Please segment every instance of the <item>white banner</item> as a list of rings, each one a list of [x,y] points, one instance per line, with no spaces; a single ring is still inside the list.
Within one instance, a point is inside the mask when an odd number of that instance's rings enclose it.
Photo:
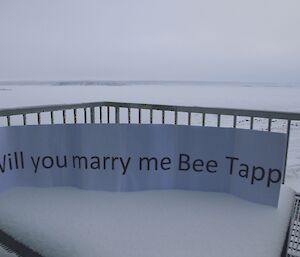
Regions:
[[[283,172],[286,142],[286,134],[228,128],[199,127],[193,126],[114,124],[71,124],[67,125],[46,125],[36,126],[6,127],[0,129],[0,192],[15,186],[35,186],[39,187],[60,186],[73,186],[93,190],[128,191],[164,189],[176,189],[226,192],[254,202],[277,206]]]

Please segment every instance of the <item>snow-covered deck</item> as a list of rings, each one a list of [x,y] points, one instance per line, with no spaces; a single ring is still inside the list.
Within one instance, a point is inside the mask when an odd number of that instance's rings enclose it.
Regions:
[[[278,209],[246,201],[228,194],[218,193],[174,190],[170,191],[150,191],[126,193],[86,191],[73,188],[50,188],[46,189],[30,188],[20,188],[0,194],[0,229],[19,241],[46,257],[83,257],[105,256],[110,257],[148,257],[204,256],[209,257],[221,256],[226,257],[233,257],[237,256],[250,257],[256,256],[273,257],[280,256],[285,240],[294,198],[294,192],[283,185],[281,192]]]

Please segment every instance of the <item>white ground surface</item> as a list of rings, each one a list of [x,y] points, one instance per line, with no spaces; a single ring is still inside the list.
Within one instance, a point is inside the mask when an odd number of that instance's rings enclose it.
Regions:
[[[226,107],[284,111],[300,111],[299,94],[300,96],[300,87],[261,86],[241,85],[237,85],[231,86],[227,84],[223,86],[207,86],[203,85],[199,86],[193,85],[173,86],[169,85],[153,85],[141,86],[137,85],[123,86],[0,86],[1,108],[8,107],[50,104],[76,103],[80,102],[97,101],[111,101],[134,102],[149,103],[187,105],[191,106]]]
[[[71,188],[50,188],[46,189],[28,188],[21,188],[0,194],[0,229],[7,232],[18,240],[26,244],[46,257],[93,257],[97,256],[114,257],[180,257],[184,256],[195,257],[201,256],[210,257],[251,257],[255,256],[268,257],[279,257],[283,244],[292,206],[294,192],[287,187],[282,187],[278,209],[246,201],[228,194],[190,191],[150,191],[126,193],[119,193],[88,191]]]
[[[76,103],[94,101],[114,101],[181,105],[194,106],[223,107],[280,111],[300,112],[300,87],[265,86],[253,84],[244,85],[240,84],[217,86],[212,85],[206,86],[202,84],[201,86],[189,85],[177,86],[165,85],[153,85],[141,86],[137,85],[123,86],[0,86],[0,108],[52,104]],[[288,170],[286,180],[287,184],[300,193],[300,122],[292,122],[292,127],[288,163]],[[273,131],[282,132],[286,130],[286,123],[279,120],[274,120],[272,124]],[[267,121],[262,119],[255,119],[254,129],[266,129]],[[238,121],[238,127],[244,128],[249,126],[249,119],[246,117],[240,117]],[[201,115],[192,115],[192,124],[196,125],[201,123]],[[232,119],[224,117],[222,121],[222,126],[232,126]],[[207,116],[208,121],[207,124],[213,126],[217,123],[214,116]],[[186,123],[188,118],[179,114],[179,123]],[[160,120],[159,114],[154,113],[154,120]],[[144,122],[150,122],[146,112],[144,117]],[[12,119],[12,123],[18,124],[22,120]],[[47,122],[47,117],[42,116],[42,122]],[[6,123],[6,120],[0,118],[0,123]],[[126,113],[124,113],[123,121],[126,122]],[[166,117],[170,123],[173,117]],[[56,120],[62,119],[58,114]],[[67,116],[71,122],[71,115]],[[30,116],[27,121],[30,123]]]

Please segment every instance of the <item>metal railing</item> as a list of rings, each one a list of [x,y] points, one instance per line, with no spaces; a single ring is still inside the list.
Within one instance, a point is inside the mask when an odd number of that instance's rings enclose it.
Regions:
[[[250,124],[247,128],[253,130],[256,119],[264,119],[267,121],[264,130],[268,131],[272,131],[272,122],[275,120],[281,120],[284,125],[284,130],[280,132],[286,133],[287,139],[286,158],[288,154],[290,135],[292,121],[300,121],[300,113],[286,112],[280,112],[255,110],[220,108],[197,107],[187,106],[160,105],[154,104],[125,103],[117,102],[91,102],[89,103],[66,104],[60,105],[51,105],[0,109],[0,126],[26,125],[31,124],[82,123],[120,123],[122,117],[127,116],[121,123],[132,123],[135,117],[134,123],[145,123],[144,116],[147,115],[149,117],[147,123],[154,124],[154,112],[160,112],[160,117],[155,119],[155,123],[166,124],[166,113],[168,113],[168,120],[174,125],[178,124],[178,118],[179,114],[186,114],[185,125],[191,125],[210,126],[207,122],[207,115],[214,115],[216,119],[215,126],[222,127],[221,121],[223,117],[232,118],[232,122],[231,127],[237,127],[239,117],[249,117],[245,120]],[[192,121],[192,117],[196,114],[201,115],[201,119],[196,122]],[[284,172],[282,183],[284,184],[286,175],[286,162]],[[13,117],[21,117],[17,122],[13,123],[12,120]],[[144,111],[149,111],[146,115]],[[42,119],[42,115],[47,116]],[[28,121],[30,115],[30,123]]]

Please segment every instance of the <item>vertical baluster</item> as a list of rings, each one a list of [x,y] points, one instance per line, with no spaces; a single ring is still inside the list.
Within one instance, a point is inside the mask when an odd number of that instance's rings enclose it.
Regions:
[[[51,120],[51,124],[54,124],[54,115],[53,111],[50,112]]]
[[[139,108],[138,111],[138,123],[141,124],[142,122],[141,112],[141,108]]]
[[[154,123],[153,122],[153,110],[151,107],[150,112],[150,124]]]
[[[115,107],[115,123],[118,124],[120,123],[119,118],[119,114],[120,110],[119,112],[119,107]]]
[[[129,106],[128,108],[128,124],[132,123],[131,122],[131,110]]]
[[[221,116],[219,113],[217,116],[217,127],[220,127],[221,120]]]
[[[287,139],[286,143],[285,158],[284,169],[282,183],[283,185],[285,182],[286,172],[287,166],[287,162],[288,152],[289,146],[290,134],[291,120],[287,120]]]
[[[7,118],[7,126],[10,126],[11,124],[10,120],[10,116],[6,116]]]
[[[90,123],[93,124],[95,123],[95,107],[90,107]]]
[[[102,123],[102,106],[100,106],[99,109],[99,115],[100,123]]]
[[[64,110],[62,111],[63,117],[63,124],[66,124],[66,111]]]
[[[77,122],[77,109],[74,109],[73,112],[74,116],[73,114],[74,118],[74,124],[78,123]]]
[[[162,110],[162,124],[165,124],[165,110]]]
[[[205,126],[205,118],[206,114],[204,113],[202,113],[202,126]]]
[[[110,123],[110,106],[107,106],[107,123]]]
[[[253,126],[254,118],[252,116],[250,119],[250,129],[253,130]]]
[[[23,114],[23,125],[26,125],[27,124],[26,115],[27,114]]]
[[[191,125],[191,112],[188,112],[188,125]]]
[[[238,116],[234,115],[233,124],[233,128],[236,128],[237,117]]]
[[[177,125],[177,121],[178,115],[177,109],[174,113],[174,124]]]
[[[41,119],[40,112],[38,112],[37,115],[37,119],[39,126],[41,123]]]
[[[272,119],[269,118],[268,121],[268,126],[267,130],[270,131],[271,131]]]
[[[84,122],[86,125],[87,121],[87,108],[84,108]]]

